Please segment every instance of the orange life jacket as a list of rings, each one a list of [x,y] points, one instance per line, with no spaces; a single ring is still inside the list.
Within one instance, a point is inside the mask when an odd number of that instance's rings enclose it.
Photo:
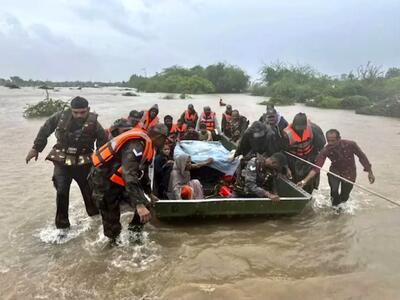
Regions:
[[[212,131],[215,129],[215,113],[213,112],[210,113],[208,117],[206,116],[204,112],[201,115],[200,120],[200,124],[203,123],[206,125],[207,130]]]
[[[223,129],[227,129],[230,130],[232,126],[231,121],[232,120],[232,116],[226,113],[223,113],[223,118],[224,116],[226,121],[225,125],[225,128]]]
[[[157,115],[153,120],[150,121],[150,111],[147,111],[142,118],[142,121],[141,119],[140,124],[141,128],[147,131],[158,123],[158,119]]]
[[[195,121],[197,117],[197,113],[195,111],[193,114],[189,114],[191,113],[187,110],[186,109],[184,116],[184,120],[186,123],[189,122],[195,122]]]
[[[139,129],[131,129],[117,136],[105,144],[94,152],[91,157],[92,162],[94,166],[100,168],[105,166],[109,162],[114,159],[116,155],[125,143],[132,140],[139,139],[144,141],[145,146],[142,155],[141,163],[151,163],[154,154],[152,142],[148,136],[143,130]],[[117,170],[110,178],[111,181],[121,186],[125,186],[125,183],[122,177],[122,166],[119,166]]]
[[[302,137],[301,137],[294,131],[293,126],[292,124],[285,128],[285,130],[284,130],[288,136],[289,140],[289,152],[290,152],[298,156],[302,157],[306,156],[312,152],[313,148],[313,135],[311,126],[310,122],[308,122],[307,127],[303,132]]]
[[[174,130],[174,132],[181,133],[185,132],[186,130],[186,126],[187,128],[186,124],[182,124],[182,125],[180,128],[176,123]]]
[[[169,131],[170,135],[171,134],[175,133],[177,125],[178,124],[172,124],[171,129]]]

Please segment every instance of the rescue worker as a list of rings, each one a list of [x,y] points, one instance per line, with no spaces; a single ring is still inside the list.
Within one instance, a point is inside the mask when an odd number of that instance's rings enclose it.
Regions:
[[[246,117],[245,117],[241,115],[240,114],[238,110],[233,110],[232,113],[232,120],[231,124],[232,128],[232,132],[231,141],[236,142],[240,139],[247,128],[248,128],[249,122]]]
[[[88,215],[93,216],[98,214],[98,210],[91,198],[91,191],[87,179],[91,166],[90,156],[93,151],[95,141],[97,148],[107,142],[107,137],[103,128],[97,120],[97,114],[90,112],[88,102],[85,98],[77,96],[71,100],[69,108],[61,112],[56,113],[50,117],[40,129],[35,140],[32,148],[29,152],[26,158],[26,164],[33,158],[38,159],[39,153],[43,151],[47,143],[48,137],[54,132],[57,139],[56,143],[46,158],[54,163],[53,183],[57,192],[56,199],[56,211],[55,224],[57,228],[70,228],[68,212],[69,204],[69,192],[72,179],[76,181],[80,189]]]
[[[284,154],[280,153],[276,153],[269,157],[266,157],[262,155],[258,155],[250,160],[242,171],[242,177],[244,180],[244,192],[247,197],[269,198],[273,201],[279,201],[280,199],[278,194],[276,180],[279,174],[283,172],[287,164],[287,160]]]
[[[226,111],[222,114],[222,118],[221,125],[222,133],[229,138],[233,137],[232,136],[232,107],[231,105],[227,105],[226,107]]]
[[[136,110],[131,110],[127,119],[131,124],[132,126],[132,128],[140,128],[140,122],[143,114],[140,112]]]
[[[96,201],[102,216],[104,235],[113,240],[117,238],[121,231],[120,216],[120,201],[125,191],[127,195],[127,203],[136,211],[130,225],[131,230],[140,228],[151,219],[150,211],[145,207],[148,203],[145,194],[147,194],[152,202],[159,200],[152,192],[148,175],[148,167],[151,163],[155,152],[152,147],[160,149],[163,145],[168,134],[167,127],[163,124],[156,124],[146,133],[144,130],[136,129],[129,130],[118,136],[96,151],[92,156],[92,162],[94,166],[91,176],[91,181],[93,185],[93,197]]]
[[[211,132],[213,136],[213,140],[217,140],[217,138],[220,132],[220,130],[217,118],[215,112],[212,112],[210,107],[206,105],[203,109],[203,112],[200,117],[197,126],[197,130],[199,130],[201,124],[205,124],[207,130]]]
[[[150,128],[159,123],[158,115],[159,111],[158,105],[156,104],[155,104],[146,112],[144,114],[140,122],[140,127],[146,131],[148,131]]]
[[[265,113],[260,117],[259,121],[260,121],[266,124],[272,125],[272,121],[273,119],[275,124],[279,129],[281,131],[283,131],[289,124],[283,116],[275,109],[274,105],[271,104],[266,106],[266,113]]]
[[[324,146],[326,142],[325,137],[320,127],[308,120],[306,114],[302,113],[295,114],[295,116],[292,123],[284,130],[288,137],[288,152],[301,158],[313,163],[317,156]],[[304,179],[311,169],[310,165],[292,156],[288,155],[289,167],[290,167],[294,182],[298,182]],[[312,193],[313,189],[317,189],[319,185],[319,177],[317,174],[313,179],[308,181],[304,188],[307,192]]]
[[[187,110],[184,111],[186,112],[183,112],[180,118],[181,119],[183,120],[186,125],[190,122],[197,124],[198,120],[198,115],[194,108],[193,104],[189,104]]]
[[[315,161],[315,165],[322,167],[327,157],[331,162],[330,171],[353,182],[356,180],[356,172],[355,155],[358,156],[360,162],[364,168],[364,171],[368,172],[368,177],[370,184],[374,183],[375,179],[370,162],[364,153],[354,141],[341,139],[339,131],[335,129],[331,129],[326,132],[326,138],[328,143],[320,152]],[[354,185],[328,173],[328,181],[330,186],[332,206],[336,206],[347,201]],[[320,172],[320,168],[314,167],[302,181],[297,183],[301,187],[305,186],[311,180]]]

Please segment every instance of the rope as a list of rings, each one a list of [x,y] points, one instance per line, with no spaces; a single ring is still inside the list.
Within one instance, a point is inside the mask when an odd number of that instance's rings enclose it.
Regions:
[[[394,201],[383,195],[369,189],[361,185],[356,183],[330,171],[323,168],[306,160],[286,151],[283,151],[287,154],[299,160],[319,169],[340,179],[348,183],[350,183],[365,191],[391,203],[392,204],[397,206],[400,207],[400,205],[398,202]]]

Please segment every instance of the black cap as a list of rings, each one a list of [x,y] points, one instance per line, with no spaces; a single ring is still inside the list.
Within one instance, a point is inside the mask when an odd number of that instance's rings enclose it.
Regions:
[[[85,98],[78,96],[74,98],[70,101],[71,108],[76,109],[87,108],[88,106],[88,102]]]

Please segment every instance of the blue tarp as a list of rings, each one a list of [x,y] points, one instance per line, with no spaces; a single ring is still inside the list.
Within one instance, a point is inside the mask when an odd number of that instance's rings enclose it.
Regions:
[[[237,168],[239,164],[239,160],[229,161],[230,153],[220,142],[190,141],[182,141],[176,144],[174,151],[174,159],[180,155],[185,153],[191,156],[191,160],[196,163],[203,162],[209,158],[213,158],[214,162],[209,166],[228,175],[233,175]]]

